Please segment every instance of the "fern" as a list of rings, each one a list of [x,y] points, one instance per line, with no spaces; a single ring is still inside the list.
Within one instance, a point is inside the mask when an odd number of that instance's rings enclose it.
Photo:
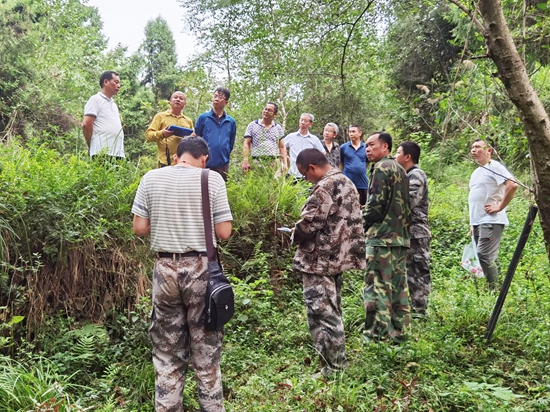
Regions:
[[[103,325],[95,324],[85,324],[82,328],[69,331],[67,335],[77,338],[84,337],[82,336],[89,337],[93,337],[100,341],[108,339],[108,335]]]
[[[107,366],[103,375],[103,379],[109,382],[113,381],[114,379],[118,377],[119,373],[122,369],[122,367],[118,364],[114,364],[114,363]]]
[[[69,331],[66,335],[68,341],[73,343],[70,348],[70,352],[68,357],[70,362],[74,364],[73,366],[84,370],[92,367],[105,346],[108,344],[108,335],[105,329],[102,325],[92,324],[87,324],[81,328]]]

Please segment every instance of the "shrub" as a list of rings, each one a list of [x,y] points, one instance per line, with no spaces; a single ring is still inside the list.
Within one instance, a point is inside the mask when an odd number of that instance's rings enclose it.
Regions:
[[[70,315],[98,320],[112,307],[125,307],[130,302],[143,275],[139,262],[147,253],[144,244],[133,236],[130,208],[142,171],[131,163],[122,161],[112,163],[105,159],[94,161],[74,155],[62,155],[43,147],[25,149],[17,145],[0,148],[0,244],[3,258],[0,267],[3,273],[8,273],[11,290],[18,287],[24,287],[26,302],[15,302],[9,289],[0,295],[0,304],[9,307],[13,314],[24,315],[31,328],[43,319],[44,312],[66,311]]]

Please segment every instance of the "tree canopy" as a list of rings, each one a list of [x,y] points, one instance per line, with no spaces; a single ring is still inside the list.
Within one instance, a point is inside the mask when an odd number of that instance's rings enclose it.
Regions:
[[[103,70],[114,69],[121,73],[122,89],[117,98],[126,130],[128,153],[133,157],[152,153],[151,145],[144,144],[143,133],[155,113],[167,107],[167,100],[176,88],[188,94],[187,114],[194,118],[209,108],[210,94],[216,85],[228,85],[233,95],[229,109],[237,120],[240,131],[251,120],[258,117],[264,102],[275,101],[281,107],[277,119],[287,132],[295,129],[301,112],[313,112],[317,117],[312,132],[320,134],[325,123],[334,122],[342,126],[341,142],[347,139],[346,125],[360,123],[365,130],[389,129],[398,139],[417,139],[426,150],[439,150],[440,165],[456,163],[467,158],[469,142],[473,136],[489,136],[508,163],[525,169],[529,167],[529,140],[524,128],[524,120],[512,103],[506,87],[495,76],[495,67],[488,52],[482,26],[474,22],[480,11],[457,0],[387,1],[298,2],[294,0],[253,2],[196,0],[180,1],[187,26],[197,37],[201,51],[183,66],[178,66],[174,37],[165,20],[160,16],[150,20],[144,28],[145,39],[137,53],[129,54],[123,46],[107,51],[105,38],[101,34],[102,23],[97,10],[76,0],[11,0],[2,2],[0,20],[0,115],[1,139],[8,140],[20,135],[23,140],[44,142],[61,151],[82,150],[84,145],[79,126],[84,101],[97,89],[97,79]],[[530,80],[544,105],[548,104],[548,5],[539,2],[506,0],[500,3]]]

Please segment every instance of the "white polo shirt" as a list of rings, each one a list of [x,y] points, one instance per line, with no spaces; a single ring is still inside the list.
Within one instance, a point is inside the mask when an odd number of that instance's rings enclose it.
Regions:
[[[492,160],[483,167],[479,167],[472,173],[469,184],[469,205],[470,225],[475,226],[482,224],[501,224],[508,225],[509,223],[506,213],[506,209],[496,213],[489,214],[485,212],[485,205],[500,203],[504,197],[506,180],[514,179],[512,174],[499,162],[495,160]]]
[[[125,157],[124,148],[124,134],[118,108],[113,99],[106,96],[100,92],[91,97],[85,105],[84,116],[94,116],[93,130],[90,145],[90,157],[100,152],[105,148],[105,153],[112,156],[121,157]]]

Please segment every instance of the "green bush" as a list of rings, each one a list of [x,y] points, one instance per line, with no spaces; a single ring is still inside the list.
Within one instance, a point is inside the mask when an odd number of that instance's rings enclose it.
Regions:
[[[90,389],[81,385],[69,382],[73,376],[60,374],[46,359],[38,358],[32,367],[27,367],[20,363],[4,356],[0,356],[0,403],[2,410],[7,412],[30,411],[49,411],[70,412],[87,410],[83,404],[74,395]]]
[[[283,271],[287,269],[291,258],[293,254],[289,247],[289,236],[284,233],[277,231],[277,227],[286,226],[293,227],[299,216],[307,195],[309,184],[305,182],[296,183],[291,179],[284,177],[274,179],[275,169],[268,167],[254,169],[244,174],[237,168],[231,169],[231,175],[227,185],[228,196],[233,218],[233,233],[229,240],[222,244],[222,252],[227,269],[238,276],[250,274],[250,264],[246,263],[254,259],[260,251],[266,259],[269,266],[269,271]]]
[[[143,274],[138,261],[134,257],[145,261],[147,250],[144,244],[133,235],[130,210],[137,185],[143,172],[132,163],[123,161],[114,162],[104,159],[91,160],[86,156],[62,155],[45,147],[25,148],[15,145],[0,147],[0,244],[2,260],[0,264],[0,278],[8,277],[10,288],[0,290],[0,305],[8,307],[12,315],[24,315],[29,326],[40,323],[45,312],[54,313],[60,308],[72,316],[97,320],[102,319],[106,311],[113,307],[125,307],[135,292],[135,285]],[[17,300],[13,292],[23,287],[24,299]]]

